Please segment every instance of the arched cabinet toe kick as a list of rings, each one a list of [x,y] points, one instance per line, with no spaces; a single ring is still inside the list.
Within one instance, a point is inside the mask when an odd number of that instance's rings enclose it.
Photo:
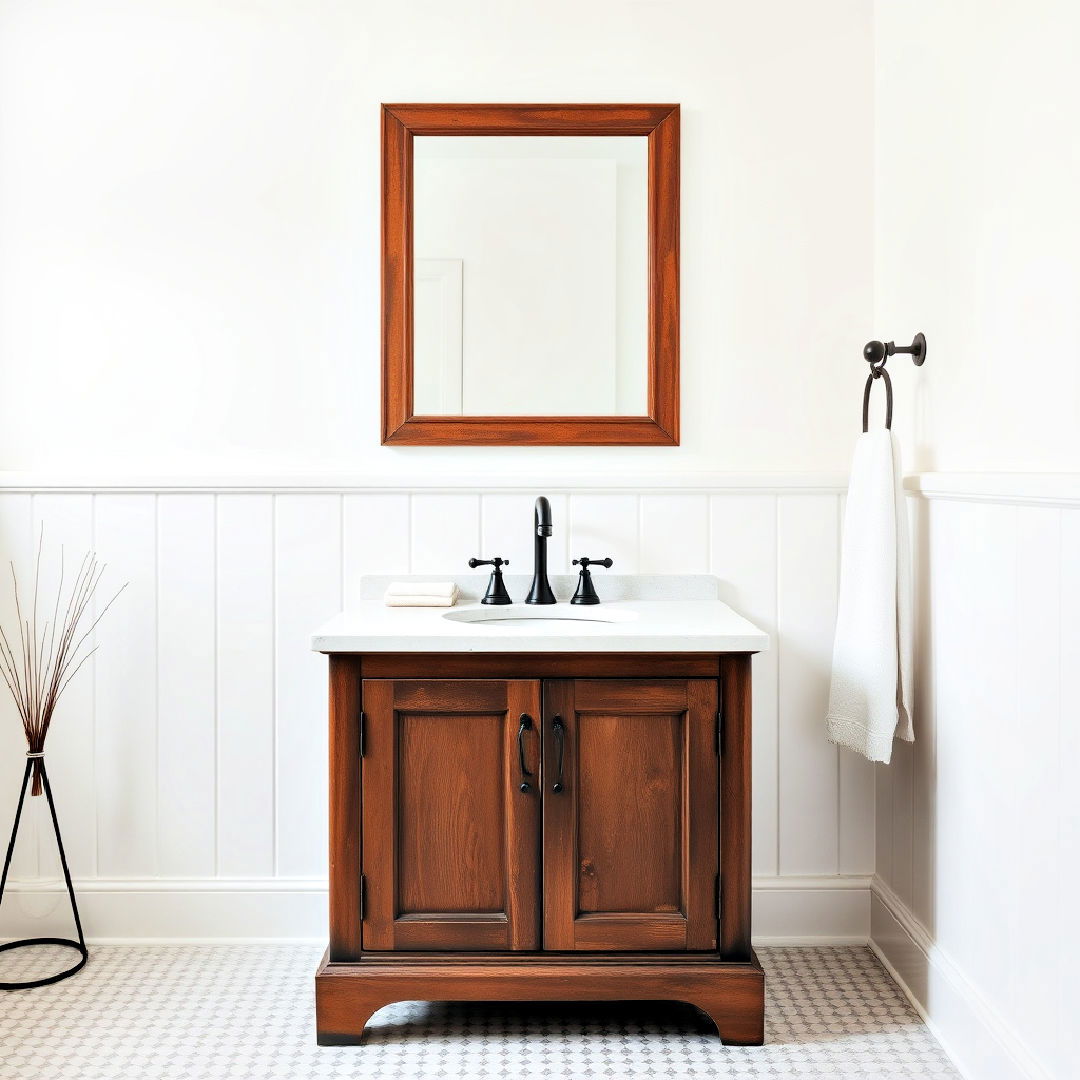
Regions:
[[[680,1000],[697,1006],[712,1019],[725,1043],[758,1045],[763,1041],[764,975],[750,944],[750,654],[334,654],[330,656],[330,944],[316,977],[317,1031],[321,1045],[356,1043],[375,1010],[399,1000]]]

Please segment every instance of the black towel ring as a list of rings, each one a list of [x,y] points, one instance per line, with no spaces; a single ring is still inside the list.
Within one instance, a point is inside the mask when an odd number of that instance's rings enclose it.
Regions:
[[[886,407],[885,428],[891,430],[893,407],[893,395],[890,377],[883,364],[876,366],[872,365],[871,372],[868,376],[864,388],[862,408],[862,430],[865,434],[868,430],[869,408],[871,389],[875,379],[883,378],[886,394]]]
[[[907,346],[898,346],[893,342],[871,341],[866,344],[863,352],[864,358],[870,365],[870,373],[867,378],[864,389],[862,411],[862,430],[865,434],[868,430],[870,394],[874,380],[883,378],[886,394],[886,408],[885,429],[891,429],[893,409],[893,399],[891,379],[884,367],[888,357],[897,354],[910,354],[915,366],[922,366],[925,361],[927,348],[925,335],[921,332],[916,334],[911,344]]]

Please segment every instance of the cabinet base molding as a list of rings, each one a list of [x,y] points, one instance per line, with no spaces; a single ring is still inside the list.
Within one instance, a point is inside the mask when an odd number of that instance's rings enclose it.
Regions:
[[[380,1008],[399,1001],[416,1000],[451,1001],[594,1001],[671,1000],[691,1004],[709,1016],[724,1043],[732,1045],[761,1045],[764,1040],[764,972],[755,954],[745,964],[714,959],[601,957],[587,959],[545,956],[542,963],[529,959],[460,958],[435,960],[373,959],[347,963],[331,962],[327,953],[316,975],[316,1020],[319,1045],[360,1045],[367,1020]]]

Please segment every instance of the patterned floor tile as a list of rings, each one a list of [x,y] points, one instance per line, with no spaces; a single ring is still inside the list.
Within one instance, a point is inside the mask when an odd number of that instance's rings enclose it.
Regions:
[[[773,948],[759,951],[767,973],[767,1045],[759,1048],[723,1047],[709,1023],[691,1007],[667,1003],[606,1004],[602,1005],[399,1003],[374,1015],[363,1047],[319,1048],[314,1040],[313,975],[321,950],[304,946],[176,946],[96,946],[87,967],[72,980],[46,988],[0,994],[0,1079],[5,1080],[338,1080],[349,1078],[466,1080],[508,1077],[583,1078],[703,1078],[958,1077],[949,1060],[867,948]],[[0,955],[0,979],[24,979],[70,962],[66,951],[31,950]]]

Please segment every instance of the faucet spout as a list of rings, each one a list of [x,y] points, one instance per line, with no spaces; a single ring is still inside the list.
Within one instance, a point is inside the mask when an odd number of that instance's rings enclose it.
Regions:
[[[547,577],[547,539],[552,535],[553,529],[550,503],[546,497],[541,496],[536,499],[534,510],[534,575],[531,587],[524,603],[544,605],[557,602]]]
[[[550,536],[552,532],[552,518],[549,500],[545,496],[541,496],[536,499],[534,507],[534,522],[538,536]]]

